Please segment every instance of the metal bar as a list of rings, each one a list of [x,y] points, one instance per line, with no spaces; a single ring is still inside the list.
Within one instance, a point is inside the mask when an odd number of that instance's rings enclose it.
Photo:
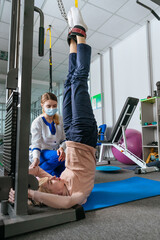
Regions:
[[[5,160],[6,161],[10,161],[11,157],[11,153],[6,153],[8,154],[4,153],[3,156],[3,162]]]
[[[13,98],[14,98],[14,102],[16,102],[17,101],[18,103],[18,93],[16,92],[15,91],[13,96],[13,94],[11,95],[10,96],[8,100],[7,99],[6,109],[8,112],[8,109],[12,106],[13,102]]]
[[[44,27],[44,15],[41,9],[35,6],[34,7],[34,11],[38,12],[40,16],[40,27]]]
[[[15,67],[18,68],[18,64],[19,54],[19,39],[20,25],[20,0],[18,0],[17,11],[17,34],[16,41],[17,39],[16,44],[16,60],[15,58],[16,62]]]
[[[16,38],[17,22],[17,17],[16,19],[17,13],[17,0],[12,0],[11,18],[10,25],[11,25],[10,30],[9,44],[8,55],[8,66],[7,71],[9,74],[9,71],[15,67],[15,63],[16,49]],[[6,99],[8,99],[12,92],[12,89],[6,89]],[[8,82],[8,78],[7,76],[6,85],[8,85],[7,82]]]
[[[11,21],[10,36],[9,45],[9,49],[8,54],[9,52],[8,60],[9,58],[8,65],[8,71],[13,68],[14,68],[15,64],[15,56],[16,40],[16,35],[17,21],[17,17],[16,19],[17,13],[17,0],[12,0],[12,4],[11,17]]]
[[[50,227],[55,226],[69,222],[71,222],[85,218],[85,214],[83,209],[82,206],[78,206],[79,208],[63,210],[59,210],[48,208],[39,209],[40,212],[33,214],[21,217],[18,216],[11,219],[6,219],[2,222],[4,222],[5,235],[4,237],[6,238],[33,231],[43,229]],[[12,211],[11,206],[10,209]],[[35,213],[36,209],[34,209]]]
[[[100,151],[99,159],[98,162],[102,162],[103,155],[104,149],[104,144],[101,144]]]
[[[102,123],[103,125],[104,123],[104,102],[103,93],[104,89],[103,91],[104,88],[103,83],[103,67],[102,54],[99,53],[100,59],[100,83],[101,97],[101,105],[102,103],[101,109]]]
[[[152,11],[152,9],[146,5],[142,3],[138,0],[136,1],[137,3],[138,4],[147,9],[151,11]]]
[[[148,20],[147,22],[147,42],[148,58],[148,67],[149,79],[150,95],[151,96],[153,96],[153,66],[152,55],[152,51],[151,36],[150,22]]]
[[[27,214],[28,186],[28,174],[29,144],[30,122],[31,91],[32,69],[32,58],[33,36],[33,27],[34,5],[34,0],[22,0],[21,9],[21,19],[20,30],[21,28],[20,37],[20,54],[21,58],[19,59],[18,84],[19,92],[20,92],[19,96],[18,117],[17,132],[16,165],[15,188],[15,204],[14,209],[16,215],[23,215]]]
[[[153,2],[159,5],[160,5],[160,0],[150,0]]]
[[[137,3],[138,4],[147,9],[158,19],[156,20],[160,20],[160,18],[155,11],[146,5],[142,3],[138,0],[136,1]],[[157,3],[156,0],[155,1],[159,6],[159,1],[157,0]]]
[[[127,144],[125,132],[125,126],[122,126],[123,140],[124,140],[125,150],[127,149]]]
[[[115,144],[113,144],[113,148],[114,147],[117,149],[130,159],[142,168],[146,168],[146,164],[143,160],[139,158],[135,155],[126,149],[126,151],[123,147],[122,149],[122,146]]]
[[[114,126],[116,122],[116,118],[115,103],[115,95],[114,88],[115,90],[114,85],[114,76],[113,61],[113,53],[112,48],[109,48],[109,52],[110,68],[110,76],[111,92],[111,99],[112,113],[111,112],[112,116],[112,126]]]
[[[0,181],[0,201],[8,199],[8,196],[9,190],[11,187],[11,181],[12,181],[11,177],[7,176],[1,176]]]

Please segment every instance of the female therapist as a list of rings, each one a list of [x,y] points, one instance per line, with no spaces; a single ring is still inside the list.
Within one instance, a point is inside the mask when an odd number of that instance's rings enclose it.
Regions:
[[[30,150],[30,161],[32,162],[31,167],[35,167],[39,165],[40,167],[51,175],[59,177],[62,172],[65,168],[65,153],[64,151],[66,147],[65,144],[65,137],[62,118],[57,114],[57,97],[52,93],[46,93],[42,95],[41,99],[42,115],[38,116],[32,123],[31,128],[32,140],[32,144]]]

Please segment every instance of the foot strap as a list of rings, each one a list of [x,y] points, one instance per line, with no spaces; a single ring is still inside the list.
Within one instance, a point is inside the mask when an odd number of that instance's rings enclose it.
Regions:
[[[72,35],[71,33],[73,32],[71,30],[68,34],[67,40],[69,47],[70,45],[71,39],[73,39],[76,43],[77,45],[77,42],[76,35]]]
[[[75,25],[71,32],[72,35],[78,35],[79,36],[87,38],[86,37],[86,32],[85,28],[79,25]]]
[[[84,27],[83,29],[83,27],[79,25],[75,25],[72,29],[68,34],[67,41],[70,47],[71,38],[72,39],[77,43],[76,35],[77,36],[79,36],[87,38],[86,37],[86,31]]]

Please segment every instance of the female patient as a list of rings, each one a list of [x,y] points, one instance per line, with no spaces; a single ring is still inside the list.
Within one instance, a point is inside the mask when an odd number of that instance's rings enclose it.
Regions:
[[[86,202],[87,198],[91,192],[94,185],[95,169],[95,150],[97,139],[97,127],[91,106],[90,99],[88,92],[88,86],[87,82],[90,65],[91,48],[85,42],[87,26],[86,26],[78,9],[73,7],[68,14],[68,18],[69,24],[72,29],[68,37],[68,41],[70,45],[69,66],[69,72],[65,84],[63,104],[63,114],[64,128],[67,140],[66,143],[67,148],[66,155],[66,167],[59,178],[53,177],[39,167],[29,169],[29,173],[39,177],[41,181],[40,191],[28,190],[28,197],[37,202],[39,202],[54,208],[69,208],[77,204],[83,204]],[[14,191],[11,189],[9,197],[10,202],[14,202]]]

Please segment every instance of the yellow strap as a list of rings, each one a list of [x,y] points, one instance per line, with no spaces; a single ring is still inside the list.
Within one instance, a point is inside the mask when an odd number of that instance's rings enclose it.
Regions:
[[[44,42],[44,45],[46,43],[46,39],[48,28],[46,31]]]
[[[49,28],[50,41],[50,49],[51,47],[51,28]]]
[[[75,7],[78,8],[78,0],[75,0]]]
[[[45,37],[44,44],[46,43],[46,39],[47,33],[49,30],[50,42],[50,49],[51,47],[51,28],[49,27],[46,31]]]
[[[49,64],[52,66],[51,60],[49,58]]]

